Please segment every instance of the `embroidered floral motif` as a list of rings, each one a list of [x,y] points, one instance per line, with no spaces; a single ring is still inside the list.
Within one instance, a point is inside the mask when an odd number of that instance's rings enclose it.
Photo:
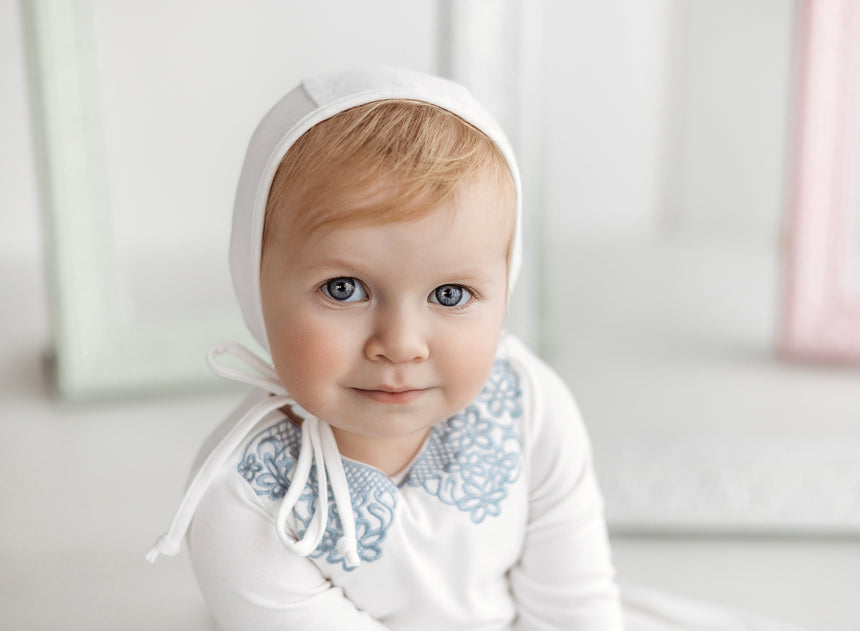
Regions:
[[[286,420],[262,432],[253,439],[245,451],[239,466],[239,473],[243,473],[243,464],[250,463],[244,468],[258,468],[258,473],[251,477],[245,476],[258,495],[264,496],[271,500],[277,500],[283,498],[289,486],[288,476],[297,458],[300,439],[300,430]]]
[[[257,460],[255,454],[252,453],[246,454],[245,458],[238,464],[238,472],[248,481],[252,481],[255,477],[262,469],[262,465]]]
[[[392,522],[397,502],[397,488],[389,478],[375,469],[350,461],[343,461],[356,523],[357,552],[363,561],[375,561],[381,554],[381,545]],[[301,430],[285,420],[255,436],[245,450],[237,469],[249,483],[256,494],[274,501],[283,498],[290,485],[289,475],[298,457]],[[328,492],[328,525],[321,542],[312,554],[313,559],[323,557],[330,564],[340,564],[347,571],[352,571],[336,545],[343,531],[341,519],[330,486]],[[312,470],[296,505],[296,517],[300,524],[298,536],[302,537],[308,528],[318,503],[318,483],[316,471]]]
[[[486,517],[500,515],[501,502],[507,497],[510,485],[518,479],[520,471],[520,440],[513,420],[522,415],[521,394],[518,377],[508,362],[497,360],[486,385],[474,403],[458,414],[433,428],[427,445],[405,481],[409,486],[420,487],[443,502],[468,513],[474,523],[481,523]]]

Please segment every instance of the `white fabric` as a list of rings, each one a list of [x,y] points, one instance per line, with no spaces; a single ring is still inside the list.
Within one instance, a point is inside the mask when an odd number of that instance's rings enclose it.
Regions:
[[[441,629],[484,629],[621,631],[620,609],[602,513],[602,503],[592,467],[588,440],[575,404],[560,379],[515,340],[508,339],[499,353],[513,368],[522,391],[522,412],[516,419],[520,473],[498,501],[499,511],[476,523],[466,508],[443,501],[423,486],[400,484],[395,512],[380,546],[381,554],[351,571],[324,556],[308,559],[283,548],[275,527],[281,502],[254,493],[247,479],[238,472],[249,438],[226,461],[201,500],[189,534],[191,557],[202,591],[216,619],[224,629]],[[251,432],[254,436],[285,421],[280,413],[272,413]],[[293,518],[286,523],[298,534],[298,522]],[[244,409],[257,404],[253,399],[242,404]]]
[[[379,68],[344,72],[308,79],[291,91],[267,113],[255,131],[248,147],[235,198],[230,255],[230,265],[234,288],[246,323],[253,336],[264,349],[269,350],[262,313],[259,274],[265,207],[270,187],[280,161],[293,143],[310,128],[336,114],[352,107],[384,99],[409,99],[427,102],[452,112],[484,132],[499,148],[509,165],[517,193],[517,219],[510,261],[509,290],[513,288],[521,262],[521,197],[519,172],[512,149],[501,128],[465,88],[448,80],[409,70],[389,68]]]

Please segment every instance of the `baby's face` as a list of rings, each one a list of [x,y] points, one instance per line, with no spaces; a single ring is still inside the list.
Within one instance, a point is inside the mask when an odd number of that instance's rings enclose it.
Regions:
[[[283,384],[300,405],[332,426],[342,454],[366,462],[382,447],[409,457],[420,447],[430,427],[464,408],[480,391],[491,369],[505,316],[507,284],[507,250],[513,224],[513,201],[502,196],[493,178],[481,177],[460,186],[454,196],[417,221],[366,225],[348,225],[317,230],[299,243],[277,238],[265,250],[261,272],[261,291],[268,339],[274,364]]]

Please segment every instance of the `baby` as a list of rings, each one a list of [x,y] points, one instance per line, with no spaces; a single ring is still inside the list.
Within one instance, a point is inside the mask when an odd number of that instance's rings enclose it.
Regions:
[[[205,444],[193,468],[196,472],[169,533],[160,539],[148,558],[177,553],[187,530],[192,563],[203,593],[219,626],[225,629],[376,630],[486,629],[616,631],[623,627],[601,502],[592,466],[589,443],[576,406],[559,377],[502,328],[520,260],[520,182],[513,154],[501,130],[462,87],[442,79],[404,70],[385,69],[342,73],[307,80],[288,94],[263,118],[250,143],[236,197],[230,259],[235,289],[250,332],[270,354],[274,368],[236,344],[220,344],[209,355],[216,373],[257,387]],[[222,366],[217,358],[225,352],[242,358],[257,374]]]

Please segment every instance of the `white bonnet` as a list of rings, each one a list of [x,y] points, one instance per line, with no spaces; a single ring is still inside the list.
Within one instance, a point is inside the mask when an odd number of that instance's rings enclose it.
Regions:
[[[235,200],[230,249],[230,267],[234,287],[244,319],[252,335],[263,348],[268,350],[260,293],[260,263],[265,209],[270,187],[281,160],[292,144],[311,127],[349,108],[375,101],[389,99],[407,99],[427,102],[452,112],[482,131],[497,145],[509,165],[517,192],[517,217],[508,278],[509,294],[513,287],[521,261],[521,189],[519,173],[512,149],[500,127],[464,87],[451,81],[410,70],[385,68],[347,71],[304,80],[272,107],[255,130],[248,147],[240,177]]]

